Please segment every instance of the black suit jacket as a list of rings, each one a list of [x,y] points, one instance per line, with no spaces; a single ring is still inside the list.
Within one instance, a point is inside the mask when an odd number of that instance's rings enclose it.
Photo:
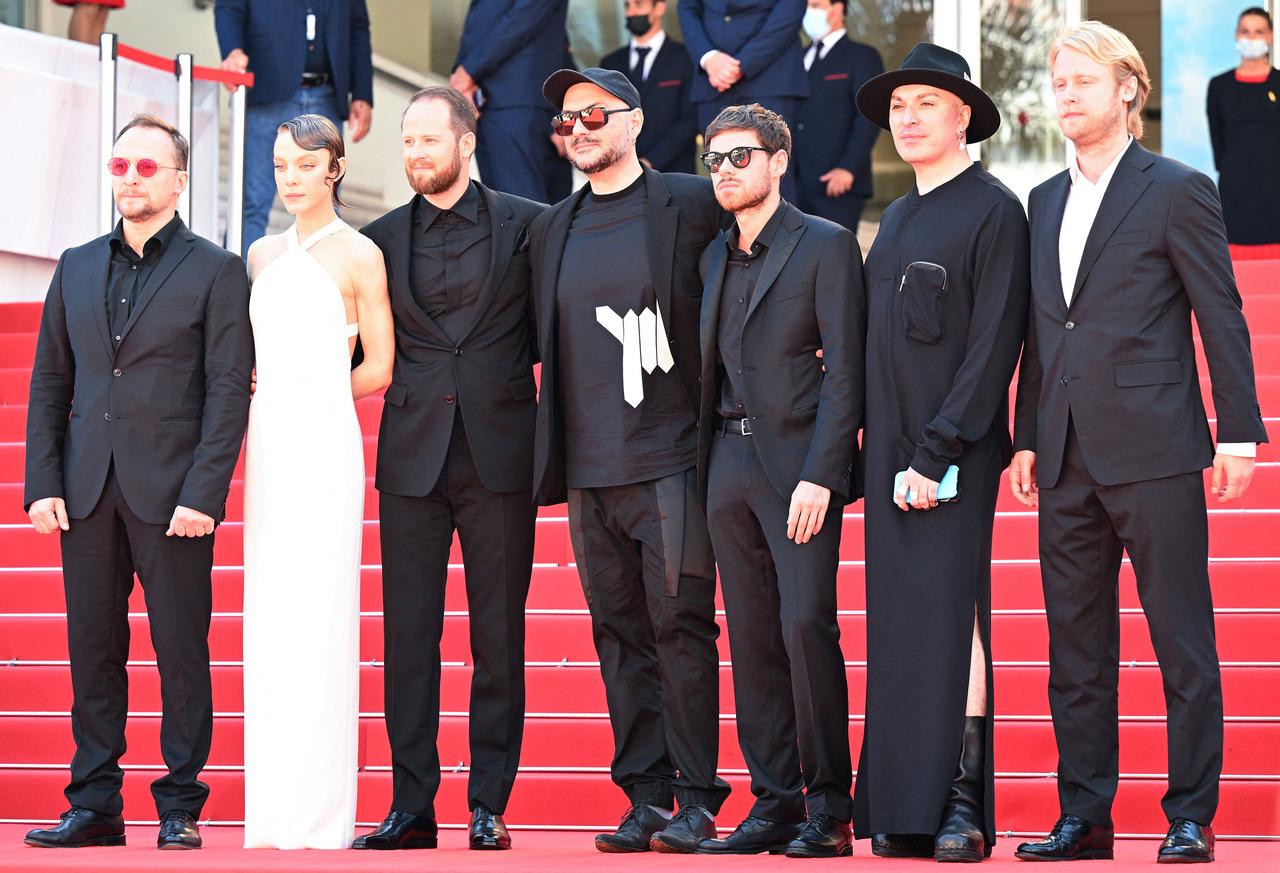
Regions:
[[[489,275],[472,310],[470,323],[453,339],[417,304],[410,281],[413,200],[362,228],[384,253],[395,328],[396,350],[392,383],[385,393],[380,427],[375,485],[380,490],[404,496],[426,496],[434,489],[445,461],[453,429],[455,408],[461,413],[477,472],[484,487],[499,494],[529,489],[530,483],[536,387],[532,370],[536,352],[533,341],[527,228],[546,206],[477,184],[486,204],[492,227],[492,254]]]
[[[881,129],[861,115],[855,105],[856,94],[865,82],[884,71],[883,62],[879,53],[871,46],[855,42],[844,36],[835,42],[823,57],[815,61],[809,72],[810,92],[798,107],[793,147],[796,183],[801,189],[825,196],[826,184],[817,180],[833,168],[843,168],[853,173],[855,178],[850,194],[868,198],[873,195],[871,153]]]
[[[630,68],[630,43],[607,55],[600,62],[600,67],[621,72],[629,78],[638,90],[644,115],[644,124],[635,144],[638,156],[648,160],[653,168],[661,172],[696,172],[695,144],[697,133],[696,115],[691,98],[694,68],[686,47],[668,35],[654,60],[647,80],[632,75]]]
[[[167,524],[179,504],[220,520],[247,423],[254,349],[248,311],[248,280],[241,259],[180,226],[138,294],[117,350],[109,333],[105,296],[110,259],[109,235],[63,252],[44,304],[30,388],[24,505],[46,497],[64,497],[70,518],[85,518],[97,504],[113,459],[118,482],[131,510],[147,524]]]
[[[1111,485],[1166,477],[1202,469],[1212,462],[1214,449],[1201,396],[1191,324],[1193,313],[1204,343],[1218,420],[1217,439],[1222,442],[1267,442],[1257,400],[1248,330],[1235,285],[1216,188],[1206,176],[1175,161],[1152,154],[1134,141],[1119,162],[1088,235],[1070,307],[1065,302],[1060,278],[1059,233],[1071,181],[1066,170],[1032,190],[1029,203],[1032,250],[1032,302],[1018,388],[1015,418],[1015,448],[1036,450],[1038,484],[1052,488],[1060,473],[1068,420],[1074,423],[1088,470],[1100,484]]]
[[[664,174],[646,168],[647,208],[645,219],[647,250],[644,254],[602,253],[603,257],[645,256],[648,260],[675,367],[687,394],[692,415],[698,410],[700,365],[698,331],[702,286],[698,270],[699,255],[719,230],[723,217],[708,179],[682,173]],[[538,329],[538,344],[542,366],[534,451],[534,498],[544,506],[567,500],[563,423],[558,402],[556,296],[560,265],[574,211],[589,189],[589,183],[539,216],[530,227],[531,255]]]
[[[837,224],[802,212],[783,201],[781,222],[768,250],[748,307],[742,335],[742,388],[757,450],[770,484],[787,500],[802,479],[831,489],[835,501],[851,501],[862,495],[859,478],[854,472],[864,405],[866,300],[860,250],[853,233]],[[725,231],[705,251],[700,264],[705,279],[700,332],[701,361],[698,472],[699,490],[705,506],[709,457],[724,374],[719,358],[718,340],[721,294],[728,257]],[[822,360],[814,355],[822,348]]]

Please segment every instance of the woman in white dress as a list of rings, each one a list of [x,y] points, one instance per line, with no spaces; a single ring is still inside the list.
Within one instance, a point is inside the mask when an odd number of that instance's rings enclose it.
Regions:
[[[331,122],[319,115],[303,115],[281,125],[274,149],[277,192],[296,221],[285,233],[257,240],[248,253],[252,285],[250,308],[256,351],[256,384],[246,436],[243,641],[244,674],[245,848],[347,848],[353,838],[356,797],[359,681],[359,587],[365,477],[362,438],[353,401],[384,389],[391,380],[394,342],[384,263],[378,247],[337,218],[338,186],[346,165],[341,134]],[[365,354],[353,371],[351,361],[357,335]]]

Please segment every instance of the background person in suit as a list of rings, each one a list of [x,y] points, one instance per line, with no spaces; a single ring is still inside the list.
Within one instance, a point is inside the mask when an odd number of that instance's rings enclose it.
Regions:
[[[719,684],[714,564],[696,484],[696,436],[699,363],[697,336],[701,294],[697,258],[719,229],[720,214],[709,181],[686,174],[663,174],[640,165],[634,143],[643,119],[639,94],[625,76],[612,70],[560,70],[543,85],[548,103],[562,109],[555,121],[575,165],[590,182],[539,217],[529,229],[542,370],[534,449],[534,495],[543,506],[567,501],[572,544],[590,613],[616,746],[610,774],[632,804],[615,832],[596,836],[596,849],[605,852],[693,852],[702,838],[714,835],[714,818],[730,787],[716,776]]]
[[[803,55],[809,79],[809,96],[800,100],[796,115],[793,172],[797,193],[796,205],[804,212],[826,218],[855,232],[867,200],[874,194],[870,156],[881,129],[858,113],[854,99],[862,85],[883,71],[883,61],[874,47],[849,40],[845,27],[846,8],[844,0],[809,0],[802,26],[812,42]]]
[[[696,103],[698,129],[703,130],[727,106],[757,103],[780,114],[789,125],[795,124],[797,101],[809,94],[808,80],[804,70],[799,32],[806,6],[805,0],[679,0],[678,11],[683,36],[697,68],[691,99]],[[788,173],[781,182],[781,195],[788,200],[795,200],[794,173]]]
[[[851,854],[852,776],[849,746],[847,681],[836,612],[836,582],[843,505],[859,496],[852,472],[862,418],[865,301],[857,238],[836,224],[804,214],[779,197],[791,147],[790,133],[780,115],[752,104],[723,110],[706,131],[704,161],[713,176],[718,203],[735,217],[734,227],[718,235],[701,258],[704,283],[700,343],[702,360],[699,435],[699,487],[720,572],[731,644],[738,732],[756,800],[747,818],[727,839],[702,842],[699,853],[785,852],[790,857],[832,857]]]
[[[990,649],[992,535],[1000,477],[1011,456],[1007,394],[1024,336],[1028,290],[1027,224],[1019,199],[968,156],[967,143],[987,140],[1000,126],[1000,115],[992,99],[972,83],[964,57],[928,42],[909,51],[900,68],[871,79],[857,95],[862,115],[892,132],[896,151],[913,170],[915,186],[886,209],[866,266],[868,289],[865,525],[868,663],[865,731],[854,804],[857,837],[871,837],[873,854],[977,863],[990,854],[994,838],[993,694]],[[958,468],[958,501],[939,503],[940,484],[953,464]]]
[[[192,234],[175,213],[187,180],[188,143],[176,129],[154,116],[139,115],[124,126],[115,143],[109,169],[120,220],[111,233],[63,253],[45,301],[30,388],[24,504],[38,533],[60,532],[73,694],[72,711],[76,750],[65,795],[72,806],[56,827],[29,832],[27,844],[52,848],[125,844],[121,791],[127,705],[128,601],[135,569],[144,590],[162,693],[161,751],[168,770],[151,785],[160,820],[159,848],[199,848],[197,821],[210,790],[198,777],[208,757],[213,726],[208,644],[214,528],[220,520],[247,423],[253,350],[245,267],[238,257]]]
[[[686,48],[665,33],[661,23],[666,10],[666,0],[625,0],[626,25],[633,37],[630,43],[605,56],[600,63],[601,68],[615,70],[626,75],[640,94],[646,121],[637,139],[636,149],[642,163],[661,172],[695,172],[696,117],[691,98],[694,70]]]
[[[477,144],[477,158],[481,180],[493,189],[543,203],[553,200],[549,193],[560,185],[565,174],[564,161],[552,142],[546,125],[550,114],[542,99],[541,83],[562,65],[569,50],[565,26],[569,0],[471,0],[449,84],[481,107]]]
[[[393,788],[391,811],[378,830],[355,840],[355,849],[433,848],[437,842],[434,801],[439,785],[440,650],[449,551],[456,530],[465,565],[474,667],[470,702],[471,763],[467,795],[473,818],[469,838],[471,849],[508,849],[511,843],[503,818],[519,762],[524,713],[524,607],[531,577],[536,509],[530,491],[535,400],[533,336],[527,226],[545,207],[469,180],[467,170],[476,145],[476,110],[469,100],[451,88],[436,85],[414,94],[402,120],[405,170],[415,197],[363,229],[385,253],[396,335],[396,363],[380,426],[376,485],[379,490],[385,622],[387,728],[392,750]]]
[[[1058,744],[1061,817],[1046,840],[1020,844],[1017,854],[1030,860],[1111,857],[1114,834],[1111,811],[1118,780],[1118,573],[1123,552],[1129,554],[1164,684],[1168,714],[1169,784],[1161,806],[1172,824],[1157,856],[1160,861],[1212,861],[1212,821],[1217,809],[1223,745],[1222,695],[1208,572],[1208,535],[1202,469],[1213,465],[1212,493],[1222,504],[1245,494],[1253,475],[1256,444],[1267,440],[1257,401],[1248,331],[1233,276],[1217,192],[1207,176],[1141,148],[1141,111],[1151,87],[1142,58],[1126,35],[1099,22],[1085,22],[1056,40],[1049,55],[1060,128],[1076,147],[1073,166],[1034,189],[1030,196],[1032,308],[1017,394],[1014,460],[1010,478],[1015,498],[1039,509],[1040,558],[1050,638],[1049,700]],[[1203,407],[1192,336],[1192,314],[1204,343],[1218,424],[1216,454]]]
[[[369,21],[365,0],[218,0],[214,8],[216,32],[225,70],[253,72],[256,81],[247,96],[244,197],[243,250],[246,256],[250,245],[265,234],[276,189],[271,155],[279,125],[302,114],[320,114],[330,119],[341,131],[346,120],[352,142],[359,142],[368,132],[372,121],[373,81]]]

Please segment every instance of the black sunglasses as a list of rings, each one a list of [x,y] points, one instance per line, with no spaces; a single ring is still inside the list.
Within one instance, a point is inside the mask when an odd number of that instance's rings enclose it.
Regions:
[[[753,151],[760,151],[772,154],[774,150],[762,147],[741,146],[733,149],[726,153],[711,151],[706,152],[701,155],[701,161],[710,174],[718,172],[726,156],[733,167],[741,169],[749,165]]]
[[[585,129],[591,131],[597,130],[605,126],[608,122],[608,116],[613,114],[633,111],[629,108],[613,109],[606,109],[601,106],[594,106],[581,110],[565,111],[555,115],[551,118],[551,126],[556,134],[566,137],[573,134],[576,122],[580,119]]]

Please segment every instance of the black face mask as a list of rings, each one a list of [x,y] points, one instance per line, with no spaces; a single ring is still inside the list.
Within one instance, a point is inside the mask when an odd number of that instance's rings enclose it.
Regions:
[[[632,34],[636,36],[641,36],[646,33],[651,29],[651,24],[648,15],[634,15],[626,17],[626,29]]]

